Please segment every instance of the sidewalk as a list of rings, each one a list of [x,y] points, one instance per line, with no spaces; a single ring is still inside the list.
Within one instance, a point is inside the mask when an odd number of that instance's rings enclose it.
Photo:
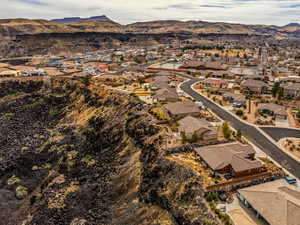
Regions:
[[[266,138],[279,149],[284,153],[286,154],[298,162],[299,162],[299,159],[298,159],[293,155],[289,153],[288,153],[281,148],[281,146],[279,146],[277,142],[261,129],[257,126],[249,123],[243,120],[236,115],[231,112],[224,109],[225,108],[221,106],[205,96],[204,96],[200,93],[196,92],[198,91],[194,89],[194,85],[198,84],[197,83],[197,82],[191,85],[191,89],[206,99],[220,108],[221,108],[235,118],[244,124],[256,128],[260,134],[264,136]],[[279,167],[283,168],[286,173],[293,177],[296,177],[281,166],[278,162],[274,160],[260,149],[257,146],[256,149],[261,155],[265,155],[265,156]],[[180,84],[179,88],[183,91],[181,87],[182,84],[189,81],[189,80]],[[255,145],[248,140],[249,143],[254,146]],[[192,99],[194,98],[190,96]],[[217,115],[216,116],[219,118]]]

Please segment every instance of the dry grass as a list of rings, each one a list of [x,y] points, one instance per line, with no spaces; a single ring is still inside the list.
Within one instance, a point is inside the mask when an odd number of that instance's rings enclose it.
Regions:
[[[183,153],[171,155],[166,157],[168,159],[176,162],[182,165],[190,168],[203,179],[203,182],[204,186],[208,186],[214,184],[214,179],[211,175],[210,173],[201,162],[199,162],[198,158],[196,154],[197,153],[191,152],[193,153]]]
[[[171,120],[170,116],[160,107],[154,107],[156,108],[152,108],[151,111],[153,113],[159,117],[159,119],[163,120],[167,120],[167,121]]]
[[[61,189],[54,194],[56,195],[52,198],[49,198],[48,203],[48,208],[53,209],[58,209],[66,207],[64,202],[68,195],[75,192],[79,190],[79,187],[77,183],[73,182],[72,181],[71,185],[62,189]]]

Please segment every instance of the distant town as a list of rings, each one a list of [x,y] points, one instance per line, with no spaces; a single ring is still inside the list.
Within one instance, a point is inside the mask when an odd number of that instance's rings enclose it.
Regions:
[[[88,85],[92,83],[96,86],[103,87],[111,91],[129,96],[144,106],[151,117],[153,125],[160,128],[163,139],[162,150],[166,159],[190,169],[201,178],[206,201],[219,223],[227,225],[231,224],[242,225],[299,225],[300,217],[300,66],[300,46],[275,45],[271,43],[249,46],[223,42],[215,45],[203,45],[177,40],[171,43],[148,46],[124,44],[117,48],[107,48],[79,53],[64,53],[41,55],[34,55],[0,59],[0,83],[20,81],[36,81],[51,82],[52,79],[61,78],[68,80],[81,79]]]

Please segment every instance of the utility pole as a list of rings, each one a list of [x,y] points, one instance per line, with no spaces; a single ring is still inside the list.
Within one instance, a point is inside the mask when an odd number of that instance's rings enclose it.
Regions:
[[[249,97],[249,108],[248,113],[251,114],[251,97]]]

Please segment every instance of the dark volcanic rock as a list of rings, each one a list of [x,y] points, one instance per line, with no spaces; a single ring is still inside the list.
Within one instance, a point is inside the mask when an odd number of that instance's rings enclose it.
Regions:
[[[89,89],[79,80],[62,80],[58,79],[51,82],[50,92],[44,93],[38,84],[28,82],[10,83],[1,83],[1,87],[8,90],[1,93],[0,120],[0,163],[0,225],[17,225],[21,224],[32,225],[115,225],[194,224],[218,224],[204,200],[201,179],[193,171],[165,158],[160,148],[161,141],[160,129],[152,124],[151,118],[141,104],[131,97],[109,90],[91,85]]]

